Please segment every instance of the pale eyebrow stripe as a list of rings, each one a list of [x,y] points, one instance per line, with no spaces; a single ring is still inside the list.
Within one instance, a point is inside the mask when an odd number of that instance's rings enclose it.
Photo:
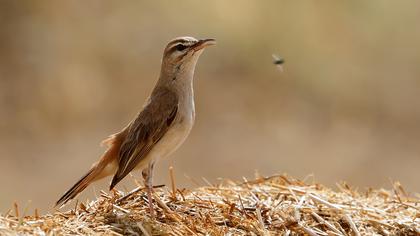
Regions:
[[[176,50],[176,46],[181,42],[179,42],[180,40],[177,40],[178,41],[175,45],[175,41],[176,42],[175,40],[174,43],[172,43],[169,45],[168,46],[167,54],[171,54]],[[191,47],[193,44],[189,45],[185,45],[188,47]],[[181,55],[183,57],[186,53],[186,52]],[[193,42],[189,41],[187,42],[191,43]],[[181,40],[182,41],[182,38]],[[185,40],[184,41],[185,43]]]
[[[167,47],[169,48],[176,44],[183,42],[187,41],[186,40],[181,38],[182,39],[178,39],[173,41],[169,43]]]

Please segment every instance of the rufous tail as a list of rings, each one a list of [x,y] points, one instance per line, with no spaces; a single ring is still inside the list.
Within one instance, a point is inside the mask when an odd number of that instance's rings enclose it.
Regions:
[[[81,192],[90,184],[95,181],[114,173],[113,166],[111,163],[116,163],[120,146],[122,141],[123,135],[125,135],[125,131],[121,131],[123,132],[112,135],[107,139],[102,142],[108,146],[108,150],[104,154],[98,163],[94,164],[87,174],[85,175],[72,187],[56,202],[55,207],[60,207],[65,204],[69,201],[74,198]],[[110,164],[111,164],[111,168],[105,168]]]

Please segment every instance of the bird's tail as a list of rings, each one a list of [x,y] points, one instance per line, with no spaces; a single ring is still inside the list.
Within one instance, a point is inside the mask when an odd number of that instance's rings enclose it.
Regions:
[[[87,187],[95,178],[96,172],[97,174],[96,167],[98,166],[95,166],[85,175],[72,187],[56,202],[55,207],[60,207],[75,197]]]
[[[74,198],[81,192],[90,184],[95,181],[103,178],[115,172],[115,168],[117,167],[116,162],[118,156],[119,148],[120,147],[122,138],[125,133],[119,133],[112,135],[107,139],[102,142],[108,146],[108,150],[104,153],[99,162],[95,163],[86,175],[85,175],[72,187],[56,202],[55,207],[60,207],[69,201]]]

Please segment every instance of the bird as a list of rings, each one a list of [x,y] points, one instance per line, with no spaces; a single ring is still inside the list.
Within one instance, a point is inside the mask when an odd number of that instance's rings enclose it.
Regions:
[[[152,200],[153,169],[157,160],[169,156],[185,141],[193,126],[195,118],[195,111],[193,81],[194,73],[197,61],[206,47],[216,44],[215,39],[199,39],[187,36],[175,38],[168,43],[164,50],[159,77],[151,94],[146,101],[142,109],[132,121],[119,132],[111,135],[101,142],[108,147],[98,162],[94,163],[88,172],[78,181],[56,202],[55,207],[61,207],[74,198],[90,184],[100,179],[113,175],[110,185],[110,191],[126,176],[132,171],[138,169],[142,170],[142,174],[147,191],[150,214],[154,215]]]

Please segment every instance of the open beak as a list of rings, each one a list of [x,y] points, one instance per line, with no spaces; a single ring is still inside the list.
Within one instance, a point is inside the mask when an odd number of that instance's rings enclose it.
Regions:
[[[216,40],[214,39],[202,39],[204,40],[200,40],[193,46],[193,50],[196,51],[198,51],[208,46],[214,45],[216,44]]]

